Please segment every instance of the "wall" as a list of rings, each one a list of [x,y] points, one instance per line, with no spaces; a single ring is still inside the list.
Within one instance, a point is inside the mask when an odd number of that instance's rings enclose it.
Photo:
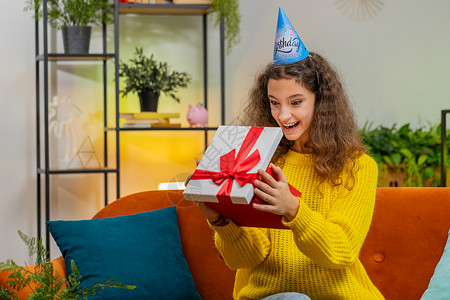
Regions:
[[[356,21],[344,15],[333,0],[301,1],[241,0],[242,40],[226,59],[226,82],[227,122],[231,121],[246,97],[254,75],[271,58],[278,6],[282,6],[308,49],[322,53],[339,69],[355,108],[360,126],[367,121],[387,125],[411,122],[415,127],[439,121],[440,110],[449,108],[450,91],[445,87],[450,77],[450,41],[447,37],[450,26],[450,2],[444,0],[424,1],[386,1],[381,11],[373,18],[363,21]],[[2,92],[1,105],[3,109],[0,155],[0,262],[11,257],[19,262],[28,261],[25,248],[17,235],[18,228],[30,235],[36,236],[36,172],[34,99],[35,95],[34,24],[30,14],[23,12],[23,1],[12,1],[1,13],[1,36],[5,39],[0,50],[2,71],[0,84]],[[125,60],[132,56],[135,44],[143,47],[147,53],[155,53],[159,59],[168,61],[174,69],[190,72],[194,78],[190,88],[182,92],[182,101],[180,105],[164,98],[160,109],[167,112],[179,110],[184,124],[187,106],[202,100],[201,81],[202,76],[200,36],[196,30],[202,25],[198,18],[188,16],[174,19],[166,16],[150,17],[121,17],[121,59]],[[122,134],[122,195],[147,189],[154,189],[159,182],[182,178],[194,168],[194,160],[200,156],[203,146],[201,133],[163,133],[126,133]],[[74,124],[78,146],[89,135],[98,154],[103,152],[101,133],[101,67],[97,64],[59,64],[52,64],[50,72],[59,76],[52,81],[50,93],[69,96],[75,104],[83,108],[84,118],[75,120]],[[52,219],[76,219],[89,218],[102,207],[103,187],[100,175],[52,176]],[[208,30],[210,69],[207,75],[211,82],[210,97],[211,126],[217,124],[220,115],[217,108],[218,95],[217,30]],[[65,147],[62,140],[53,140],[52,145],[52,163],[66,165],[68,160],[64,157]],[[121,99],[121,110],[130,111],[137,110],[137,98]],[[100,49],[99,32],[95,30],[91,47],[94,52]],[[51,48],[61,51],[60,32],[52,32],[57,41]],[[114,199],[115,186],[110,186],[110,196]],[[107,81],[112,81],[114,76],[109,72]],[[52,257],[58,255],[53,245]],[[113,90],[111,85],[108,91],[111,98]]]
[[[0,50],[1,72],[0,89],[2,93],[0,100],[0,105],[2,113],[0,136],[1,145],[0,152],[0,262],[12,257],[22,263],[27,257],[27,250],[22,245],[17,233],[18,229],[34,235],[36,231],[36,208],[35,193],[36,181],[35,170],[36,166],[35,139],[34,89],[35,83],[33,20],[22,11],[23,5],[22,1],[12,1],[7,8],[0,10],[0,29],[3,40]]]
[[[414,126],[425,125],[427,121],[438,122],[440,117],[440,109],[450,108],[450,90],[446,88],[450,75],[450,40],[445,36],[449,25],[449,13],[450,3],[444,0],[438,1],[385,1],[382,9],[374,18],[363,21],[355,21],[343,14],[333,0],[305,1],[262,1],[242,1],[242,21],[243,39],[228,59],[227,70],[227,83],[230,91],[228,95],[231,99],[239,101],[245,99],[247,90],[256,71],[267,61],[271,59],[277,12],[279,5],[283,8],[308,50],[318,52],[324,55],[338,68],[346,85],[361,126],[367,120],[372,120],[376,124],[403,124],[410,121]],[[251,4],[258,5],[258,14]],[[229,115],[237,110],[231,109]]]

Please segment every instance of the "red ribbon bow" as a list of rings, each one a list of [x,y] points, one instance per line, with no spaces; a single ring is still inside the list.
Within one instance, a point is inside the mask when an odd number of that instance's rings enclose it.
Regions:
[[[190,180],[207,179],[211,179],[215,184],[220,185],[224,183],[217,193],[218,202],[231,202],[230,196],[234,179],[242,187],[248,183],[252,184],[257,178],[257,173],[246,173],[251,169],[261,160],[259,151],[256,150],[248,156],[248,154],[258,139],[264,128],[262,127],[251,127],[244,140],[236,157],[235,155],[236,149],[234,149],[220,157],[220,172],[196,169]]]

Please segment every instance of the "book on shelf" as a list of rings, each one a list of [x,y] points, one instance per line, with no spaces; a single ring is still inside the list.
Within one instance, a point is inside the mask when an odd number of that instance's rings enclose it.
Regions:
[[[179,113],[166,113],[146,112],[142,112],[138,113],[121,113],[120,112],[119,117],[128,121],[129,120],[149,120],[153,121],[153,120],[161,122],[170,122],[171,119],[177,119],[181,116],[180,115]]]
[[[179,118],[181,114],[177,113],[167,113],[147,112],[140,112],[138,113],[120,113],[119,116],[120,118],[129,119],[166,119]]]
[[[172,127],[181,127],[181,124],[169,124],[153,123],[155,124],[147,123],[125,123],[121,125],[124,128],[153,128]]]
[[[156,124],[151,124],[151,127],[181,127],[181,124],[179,123],[154,123]]]
[[[135,113],[133,114],[135,119],[144,119],[153,118],[164,119],[179,118],[181,114],[177,113],[163,113],[145,112],[141,112],[139,113]]]
[[[121,122],[123,127],[131,128],[142,127],[146,128],[155,127],[181,127],[181,125],[177,119],[179,119],[180,115],[179,113],[169,113],[147,112],[141,112],[137,113],[120,113],[119,116],[123,121]]]
[[[123,125],[122,123],[122,128],[151,128],[151,124],[134,124],[124,123]]]
[[[126,122],[124,123],[131,124],[146,124],[144,123],[153,124],[160,123],[162,122],[158,119],[129,119],[124,121]],[[169,123],[168,121],[167,123]]]

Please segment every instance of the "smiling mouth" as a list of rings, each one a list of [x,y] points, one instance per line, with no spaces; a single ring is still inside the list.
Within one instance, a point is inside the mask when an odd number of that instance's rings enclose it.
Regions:
[[[299,121],[294,123],[283,124],[283,127],[287,129],[292,129],[298,126],[300,122]]]

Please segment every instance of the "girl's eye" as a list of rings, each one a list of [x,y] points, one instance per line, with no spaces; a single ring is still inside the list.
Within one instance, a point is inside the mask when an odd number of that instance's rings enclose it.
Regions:
[[[296,100],[291,102],[293,103],[291,104],[295,105],[299,105],[304,101],[300,100]]]
[[[278,105],[278,102],[273,100],[269,100],[271,105]]]

